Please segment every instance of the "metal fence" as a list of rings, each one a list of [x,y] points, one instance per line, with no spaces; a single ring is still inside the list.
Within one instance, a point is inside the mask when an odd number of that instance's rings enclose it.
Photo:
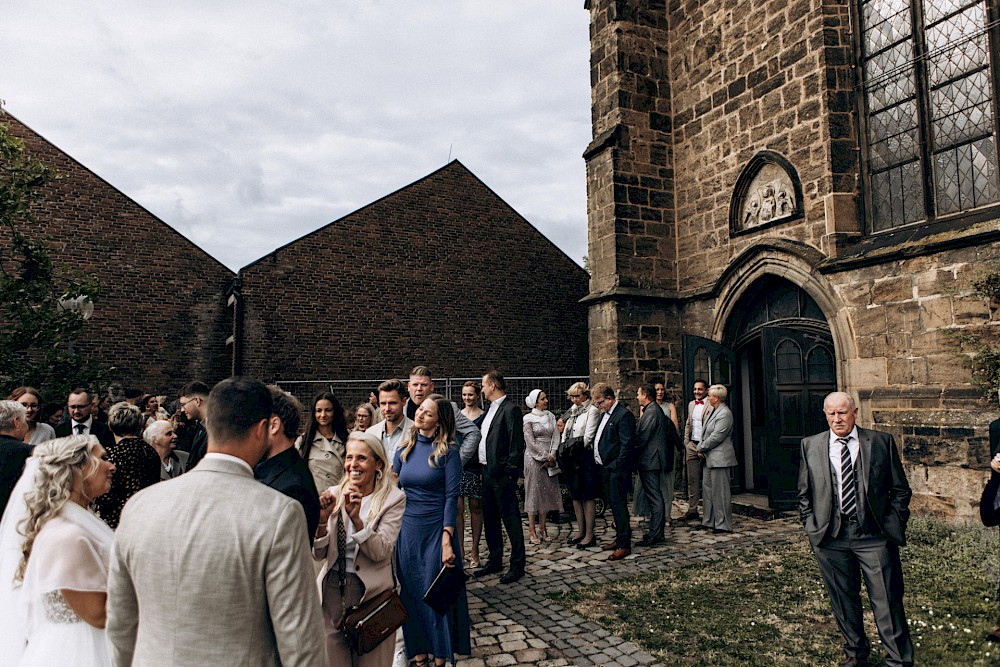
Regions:
[[[359,404],[368,400],[370,392],[374,391],[385,378],[379,379],[340,380],[280,380],[275,382],[278,386],[294,395],[308,408],[314,395],[323,391],[328,391],[336,396],[345,410],[351,412]],[[572,406],[565,392],[572,384],[579,381],[588,382],[588,376],[555,376],[533,377],[505,377],[508,395],[515,400],[525,413],[528,409],[523,400],[533,389],[542,389],[550,400],[549,410],[558,417]],[[479,383],[482,378],[451,377],[447,378],[433,378],[435,392],[440,393],[462,406],[461,391],[465,382],[471,380]],[[405,385],[407,378],[400,378]]]

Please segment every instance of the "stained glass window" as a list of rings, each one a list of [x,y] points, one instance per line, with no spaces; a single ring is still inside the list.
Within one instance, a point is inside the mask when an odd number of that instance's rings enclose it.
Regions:
[[[993,73],[994,55],[990,47],[988,4],[999,0],[861,0],[861,61],[866,110],[867,182],[870,197],[873,232],[973,209],[1000,201]]]

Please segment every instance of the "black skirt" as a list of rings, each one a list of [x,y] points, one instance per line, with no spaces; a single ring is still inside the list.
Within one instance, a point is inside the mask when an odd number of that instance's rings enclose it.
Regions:
[[[601,496],[602,482],[599,467],[594,459],[594,453],[591,448],[579,447],[568,468],[563,469],[564,480],[571,497],[575,501],[581,501],[595,500]]]

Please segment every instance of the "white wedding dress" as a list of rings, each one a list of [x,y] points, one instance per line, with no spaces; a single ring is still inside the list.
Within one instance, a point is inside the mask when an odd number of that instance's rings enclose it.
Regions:
[[[93,513],[71,501],[65,504],[59,515],[48,521],[39,532],[32,549],[22,585],[11,590],[7,580],[0,582],[0,598],[11,593],[18,597],[15,610],[5,610],[4,615],[15,613],[19,618],[14,621],[24,629],[20,636],[4,638],[20,645],[10,649],[13,653],[23,647],[19,660],[7,660],[15,655],[0,653],[0,664],[22,667],[50,667],[57,666],[92,667],[107,667],[112,664],[106,632],[90,625],[78,617],[67,604],[60,590],[66,589],[84,592],[106,592],[113,531]]]

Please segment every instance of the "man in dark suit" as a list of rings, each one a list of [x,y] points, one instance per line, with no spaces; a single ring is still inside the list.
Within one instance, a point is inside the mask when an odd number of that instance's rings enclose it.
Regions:
[[[178,401],[178,409],[183,412],[187,419],[187,432],[186,441],[190,443],[189,456],[186,471],[192,470],[206,454],[208,441],[206,428],[202,423],[210,389],[206,383],[196,380],[188,383],[180,389]]]
[[[14,488],[22,474],[26,460],[31,454],[33,448],[22,441],[29,429],[24,406],[17,401],[0,401],[0,515],[2,515]]]
[[[482,393],[491,403],[482,425],[483,436],[478,449],[479,462],[483,465],[483,519],[490,556],[486,565],[475,572],[477,578],[502,571],[503,544],[501,522],[506,530],[511,546],[509,571],[500,579],[500,583],[513,583],[524,576],[526,556],[519,506],[516,491],[517,479],[522,475],[524,454],[523,417],[515,401],[507,400],[504,377],[494,369],[482,377]]]
[[[55,428],[56,436],[61,437],[72,435],[95,435],[106,450],[115,444],[115,438],[105,422],[95,419],[92,393],[87,388],[75,388],[70,393],[68,399],[68,408],[71,419]]]
[[[269,442],[262,461],[254,467],[254,477],[263,484],[299,502],[304,512],[310,544],[313,542],[319,520],[320,508],[317,490],[310,470],[294,446],[295,439],[299,435],[300,417],[304,409],[296,398],[272,384],[269,388],[273,404],[269,430]]]
[[[648,532],[636,545],[644,547],[665,543],[664,532],[666,519],[669,514],[668,505],[663,495],[661,476],[664,469],[668,467],[668,456],[672,457],[672,448],[668,448],[666,422],[670,421],[663,412],[655,402],[656,394],[655,386],[650,383],[643,383],[637,389],[637,397],[642,410],[637,426],[636,438],[639,476],[650,514]],[[672,459],[669,466],[672,471]]]
[[[631,554],[631,531],[627,500],[628,494],[631,490],[631,475],[634,467],[633,460],[636,443],[636,423],[634,415],[622,404],[616,400],[614,390],[605,383],[598,383],[591,389],[594,403],[603,414],[595,439],[594,455],[596,463],[600,466],[605,496],[611,508],[616,528],[616,537],[614,541],[604,545],[602,549],[613,552],[607,560],[614,561],[620,560]]]
[[[862,572],[865,578],[879,635],[887,652],[886,664],[892,667],[913,665],[913,648],[903,607],[903,582],[898,548],[904,545],[911,493],[893,437],[889,434],[856,427],[857,409],[853,398],[846,393],[834,392],[825,397],[824,410],[830,430],[802,439],[798,491],[800,515],[831,599],[834,615],[845,640],[846,665],[868,665],[870,643],[864,632],[860,591]]]

